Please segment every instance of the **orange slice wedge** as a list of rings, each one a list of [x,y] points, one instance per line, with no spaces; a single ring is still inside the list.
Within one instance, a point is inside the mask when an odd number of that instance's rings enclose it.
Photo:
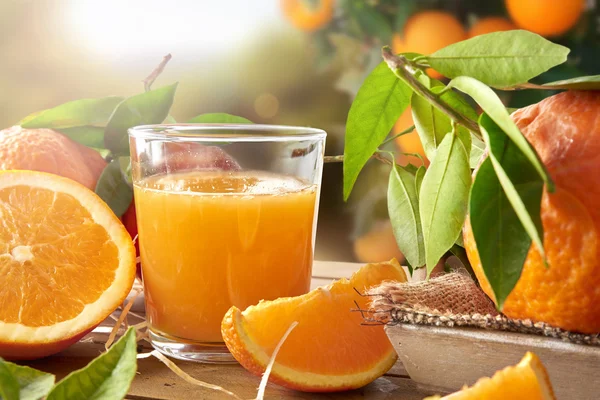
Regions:
[[[369,299],[360,295],[356,290],[362,293],[371,287],[389,280],[406,282],[406,274],[395,259],[388,263],[370,264],[363,267],[348,280],[342,279],[324,287],[318,288],[302,296],[283,298],[272,301],[263,301],[242,311],[235,307],[230,308],[222,321],[222,335],[227,346],[235,358],[249,371],[257,375],[263,374],[277,344],[294,321],[298,322],[279,351],[270,376],[271,381],[298,390],[314,392],[333,392],[361,387],[383,375],[394,365],[397,356],[381,325],[373,326],[363,326],[364,319],[359,312],[352,310],[367,308]]]
[[[81,338],[103,320],[122,303],[131,289],[135,275],[135,252],[131,238],[119,220],[99,197],[82,185],[69,179],[46,173],[27,171],[2,171],[0,175],[0,326],[0,356],[9,359],[34,359],[58,352]]]
[[[442,400],[473,400],[477,399],[496,400],[504,400],[508,399],[517,400],[554,400],[555,398],[551,384],[547,373],[542,363],[534,353],[527,352],[523,359],[516,366],[511,366],[497,372],[490,378],[486,377],[479,380],[471,387],[465,387],[461,391],[454,393],[442,398]],[[432,397],[431,400],[438,399],[440,397]]]

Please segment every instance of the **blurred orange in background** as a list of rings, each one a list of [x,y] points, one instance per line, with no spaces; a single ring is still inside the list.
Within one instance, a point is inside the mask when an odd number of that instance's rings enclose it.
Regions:
[[[419,12],[410,17],[407,21],[402,32],[394,34],[392,44],[392,48],[395,53],[415,52],[423,54],[430,54],[442,48],[467,38],[467,34],[461,22],[453,15],[447,12],[430,10]],[[440,78],[441,74],[429,68],[428,74],[435,78]]]
[[[546,36],[557,36],[565,33],[574,26],[581,16],[584,10],[585,4],[585,0],[506,0],[506,6],[509,13],[514,22],[521,28]]]

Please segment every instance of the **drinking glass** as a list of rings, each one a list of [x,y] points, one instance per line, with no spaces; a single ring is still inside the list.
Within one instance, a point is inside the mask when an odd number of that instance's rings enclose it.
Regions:
[[[310,289],[311,274],[326,132],[311,128],[245,124],[182,124],[137,126],[129,130],[133,181],[146,309],[150,339],[154,348],[167,355],[181,359],[217,363],[234,361],[223,342],[219,325],[231,305],[243,309],[260,301],[304,294]]]

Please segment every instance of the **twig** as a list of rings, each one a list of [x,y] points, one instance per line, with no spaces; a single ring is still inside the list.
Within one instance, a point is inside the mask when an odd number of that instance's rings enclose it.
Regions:
[[[344,155],[338,155],[334,156],[325,156],[324,159],[324,163],[336,163],[343,162],[344,160]],[[376,153],[371,156],[371,158],[372,158],[382,162],[389,165],[393,165],[393,162],[379,154],[380,153]]]
[[[163,71],[168,62],[171,60],[172,56],[170,53],[163,57],[163,59],[158,66],[154,69],[150,75],[143,80],[144,86],[146,92],[151,90],[151,87],[154,82],[157,78]]]
[[[389,67],[397,77],[409,85],[415,92],[429,101],[432,105],[445,114],[451,119],[463,126],[480,138],[482,137],[481,133],[477,124],[456,111],[441,99],[439,95],[433,93],[416,79],[410,71],[414,69],[405,57],[401,56],[396,56],[387,45],[382,50],[382,55]]]
[[[399,137],[405,135],[414,131],[415,127],[413,124],[412,126],[391,137],[385,140],[382,144],[382,146],[387,144],[393,141]]]

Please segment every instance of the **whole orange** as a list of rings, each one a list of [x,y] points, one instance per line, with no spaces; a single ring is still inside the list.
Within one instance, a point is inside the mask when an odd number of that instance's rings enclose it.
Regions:
[[[96,183],[106,165],[105,161],[98,152],[74,141],[59,132],[48,129],[24,129],[19,126],[15,126],[0,131],[0,170],[31,170],[51,173],[72,179],[92,190],[95,190]]]
[[[334,0],[318,0],[316,5],[312,8],[309,1],[301,0],[281,0],[280,4],[285,17],[296,27],[307,32],[311,32],[319,29],[326,25],[332,18],[334,10]]]
[[[502,17],[487,17],[478,20],[475,24],[473,24],[468,33],[469,38],[489,33],[495,32],[512,30],[517,29],[515,25],[510,21]]]
[[[415,52],[427,55],[454,43],[467,39],[467,34],[463,26],[459,20],[451,14],[447,12],[430,10],[416,13],[409,18],[404,26],[402,34],[395,34],[393,38],[392,48],[395,53]],[[439,78],[443,75],[429,68],[428,73],[431,77]]]
[[[544,245],[549,264],[547,269],[536,247],[532,245],[528,254],[519,280],[505,302],[503,312],[510,318],[542,321],[567,330],[588,333],[600,333],[600,249],[599,240],[600,218],[600,180],[597,175],[600,170],[600,125],[596,122],[600,111],[600,92],[569,91],[547,98],[541,102],[519,110],[513,114],[513,119],[540,156],[556,185],[555,193],[544,193],[541,208],[541,214],[544,231]],[[494,300],[493,293],[481,266],[471,228],[467,221],[464,232],[464,241],[469,259],[483,290]]]
[[[506,7],[513,21],[521,28],[546,36],[557,36],[566,32],[576,24],[584,10],[585,0],[505,0]]]

